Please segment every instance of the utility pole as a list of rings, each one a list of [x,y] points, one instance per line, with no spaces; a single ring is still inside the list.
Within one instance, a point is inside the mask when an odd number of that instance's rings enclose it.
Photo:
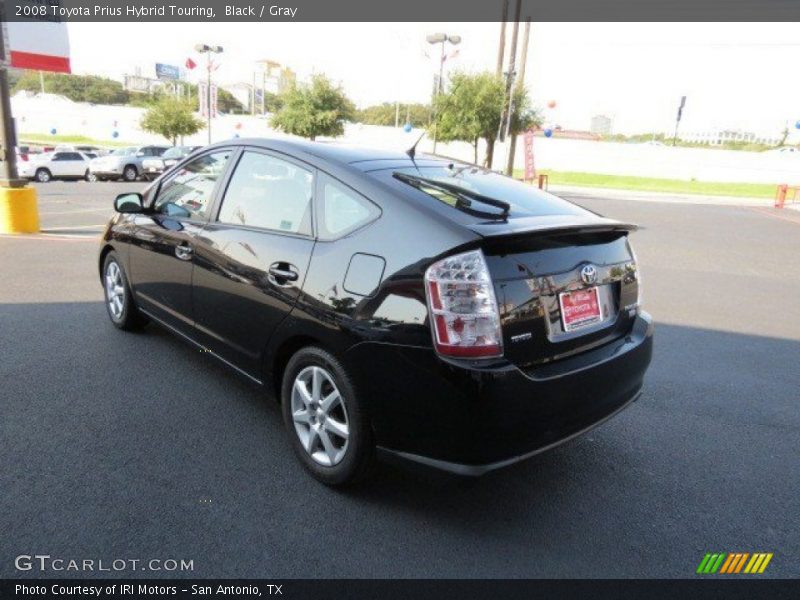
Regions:
[[[0,67],[0,126],[0,144],[2,153],[0,167],[0,186],[14,188],[23,187],[26,182],[18,178],[16,154],[16,138],[10,100],[10,92],[7,72],[5,42],[4,35],[0,31],[0,59],[2,63]]]
[[[16,136],[11,107],[8,79],[8,58],[5,46],[5,21],[4,16],[5,2],[0,7],[0,66],[0,233],[34,233],[39,231],[39,219],[35,187],[25,185],[27,181],[19,179],[16,157]]]
[[[682,96],[680,104],[677,112],[675,128],[672,143],[672,147],[676,146],[679,125],[682,118],[682,113],[685,106],[686,100],[686,96]]]
[[[530,17],[526,18],[520,62],[519,74],[517,78],[515,88],[520,91],[524,89],[524,83],[529,43],[530,30],[531,26]],[[517,133],[512,131],[508,157],[508,161],[506,171],[507,175],[513,176],[513,169],[515,157],[515,151],[517,139]]]
[[[220,46],[210,46],[206,44],[197,44],[194,49],[199,53],[207,55],[207,88],[206,103],[207,117],[208,139],[208,143],[211,144],[212,138],[212,132],[211,128],[212,122],[212,93],[211,84],[212,80],[211,76],[212,66],[211,54],[221,54],[224,49]]]
[[[504,142],[510,129],[513,110],[513,85],[516,74],[516,57],[520,15],[521,9],[521,0],[516,0],[515,15],[509,59],[504,104],[498,135],[498,141]]]
[[[251,115],[255,117],[256,93],[256,74],[254,70],[253,75],[253,81],[251,91]]]
[[[498,54],[496,72],[497,76],[502,76],[503,72],[503,67],[505,48],[505,35],[508,16],[508,4],[509,0],[502,0],[502,9],[501,28],[499,42]]]

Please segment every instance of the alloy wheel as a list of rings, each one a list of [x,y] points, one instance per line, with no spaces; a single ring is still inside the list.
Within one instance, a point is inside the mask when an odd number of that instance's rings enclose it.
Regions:
[[[125,180],[131,182],[136,180],[138,174],[134,167],[127,167],[124,171],[123,175]]]
[[[291,411],[295,430],[305,451],[318,464],[329,467],[337,465],[344,457],[347,451],[350,432],[349,421],[345,403],[330,373],[320,366],[309,366],[299,372],[294,381],[291,394]]]
[[[107,267],[105,277],[105,288],[108,307],[112,318],[116,321],[120,320],[124,312],[125,298],[125,289],[123,283],[121,270],[119,266],[115,261],[110,261]]]

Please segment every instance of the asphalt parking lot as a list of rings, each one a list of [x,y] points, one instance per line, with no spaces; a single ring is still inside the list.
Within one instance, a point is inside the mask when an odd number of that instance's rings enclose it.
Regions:
[[[0,441],[0,577],[42,576],[14,570],[14,556],[37,553],[72,559],[193,559],[192,573],[120,573],[125,576],[258,577],[692,577],[705,552],[774,552],[766,577],[800,577],[800,471],[797,452],[800,447],[800,214],[768,208],[694,205],[611,200],[572,195],[573,200],[595,211],[644,226],[633,237],[644,275],[644,303],[657,321],[655,357],[640,401],[589,434],[519,465],[471,481],[394,466],[382,466],[368,484],[346,491],[331,491],[308,477],[291,454],[274,401],[221,365],[153,325],[140,335],[118,332],[107,320],[96,268],[97,238],[117,192],[140,189],[144,184],[61,182],[39,186],[42,235],[0,238]]]

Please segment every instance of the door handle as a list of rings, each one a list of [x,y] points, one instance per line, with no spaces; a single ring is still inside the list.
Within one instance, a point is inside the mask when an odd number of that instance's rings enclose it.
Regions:
[[[186,260],[191,260],[193,251],[193,247],[186,245],[180,245],[175,247],[175,254],[179,259]]]
[[[296,282],[299,278],[299,274],[294,270],[292,266],[285,263],[278,263],[269,267],[268,273],[279,285],[288,282]]]

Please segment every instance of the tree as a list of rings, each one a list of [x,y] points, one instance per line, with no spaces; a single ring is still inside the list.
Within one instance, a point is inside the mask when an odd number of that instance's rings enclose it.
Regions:
[[[204,122],[193,115],[194,101],[181,100],[170,96],[165,96],[150,107],[142,117],[140,124],[143,130],[164,136],[174,145],[176,145],[178,136],[192,135],[204,128]]]
[[[344,121],[353,120],[355,116],[355,106],[346,96],[340,86],[335,86],[325,75],[314,75],[309,86],[291,86],[281,97],[282,105],[271,121],[272,126],[285,132],[314,140],[318,136],[329,136],[334,137],[344,134]]]
[[[478,163],[478,145],[480,138],[486,142],[486,164],[491,165],[496,140],[504,107],[505,91],[505,83],[501,77],[489,72],[469,74],[459,72],[453,74],[446,92],[437,96],[435,100],[436,116],[432,126],[439,141],[464,141],[472,144],[474,151],[474,162]],[[513,107],[510,132],[519,134],[541,123],[536,111],[531,108],[526,89],[518,87],[514,93]]]
[[[130,99],[130,95],[119,82],[103,77],[79,75],[70,75],[54,73],[43,73],[44,87],[47,93],[62,95],[75,102],[86,102],[98,104],[127,104]],[[36,92],[41,92],[40,74],[36,71],[24,71],[17,76],[13,88],[14,93],[21,90]]]

